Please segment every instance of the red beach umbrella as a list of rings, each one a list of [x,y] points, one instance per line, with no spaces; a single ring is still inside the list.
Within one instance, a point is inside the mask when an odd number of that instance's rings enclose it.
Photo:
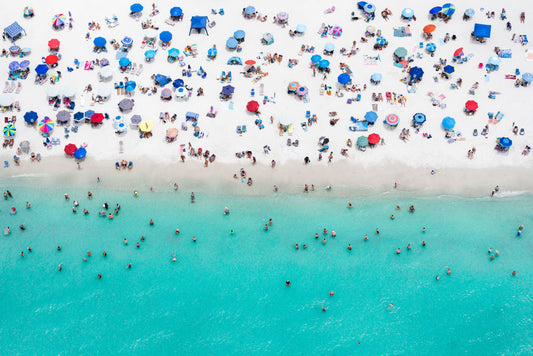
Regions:
[[[453,56],[455,57],[458,56],[462,55],[463,51],[463,50],[462,46],[461,48],[459,48],[455,51]]]
[[[477,110],[478,106],[478,103],[476,101],[470,100],[465,103],[465,108],[469,111],[473,111]]]
[[[369,144],[374,145],[380,142],[381,139],[379,135],[375,133],[373,133],[368,136],[368,140]]]
[[[72,156],[76,150],[77,148],[75,144],[70,143],[64,147],[64,151],[67,155]]]
[[[259,103],[257,101],[253,100],[251,101],[249,101],[247,105],[247,110],[251,112],[257,112],[259,108]]]
[[[96,123],[101,123],[104,119],[104,115],[101,113],[96,113],[91,116],[91,122]]]
[[[50,49],[58,49],[60,46],[60,41],[57,39],[52,39],[48,41],[48,45]]]
[[[245,64],[248,65],[252,65],[256,64],[256,61],[252,60],[249,60],[245,61]]]
[[[54,64],[58,62],[58,57],[55,55],[48,55],[45,59],[46,63],[50,65]]]
[[[432,24],[428,24],[430,25],[426,25],[423,29],[424,34],[425,33],[429,33],[433,32],[436,28],[436,26]]]

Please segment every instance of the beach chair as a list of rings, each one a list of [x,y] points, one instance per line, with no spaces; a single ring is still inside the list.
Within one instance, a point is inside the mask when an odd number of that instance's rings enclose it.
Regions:
[[[289,135],[292,135],[294,130],[294,128],[292,124],[290,124],[287,131]]]
[[[175,21],[170,18],[167,18],[165,21],[165,23],[171,26],[174,26],[175,25]]]
[[[4,168],[8,168],[9,166],[9,162],[8,161],[4,161]]]
[[[237,125],[236,129],[236,133],[240,135],[242,135],[242,129],[241,125]]]
[[[119,24],[118,21],[118,17],[114,14],[109,17],[106,17],[105,19],[106,23],[110,28],[115,27]]]
[[[242,133],[244,133],[248,130],[247,129],[246,125],[242,125]]]

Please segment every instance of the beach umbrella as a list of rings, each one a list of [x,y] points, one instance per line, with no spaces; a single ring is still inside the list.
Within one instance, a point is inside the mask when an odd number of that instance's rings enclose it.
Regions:
[[[34,111],[29,111],[24,114],[24,118],[25,122],[29,123],[31,124],[36,122],[38,118],[38,114]]]
[[[118,104],[119,108],[124,111],[125,110],[130,110],[133,108],[134,104],[133,100],[129,99],[122,99]]]
[[[448,116],[442,120],[442,127],[446,130],[450,130],[454,128],[455,124],[455,120],[452,118]]]
[[[137,115],[133,115],[130,120],[131,122],[131,124],[135,125],[139,125],[141,123],[142,119],[142,117],[140,115],[136,114]]]
[[[370,144],[369,143],[368,137],[364,136],[359,136],[356,142],[357,146],[362,147],[366,147]]]
[[[245,14],[250,15],[254,14],[255,12],[256,11],[254,6],[247,6],[245,9]]]
[[[78,147],[74,153],[74,157],[77,159],[82,159],[86,156],[87,152],[85,148],[83,147]]]
[[[453,15],[456,9],[454,5],[450,3],[443,4],[441,12],[447,16],[449,16]]]
[[[56,55],[48,55],[45,59],[46,64],[50,65],[55,64],[57,63],[59,59],[58,58]]]
[[[47,88],[46,92],[48,97],[50,98],[54,98],[59,96],[60,94],[59,88],[55,86],[51,86]]]
[[[376,38],[376,43],[379,45],[383,45],[387,44],[387,41],[385,37],[381,36],[380,36]]]
[[[64,97],[71,98],[75,96],[76,92],[76,91],[75,87],[69,85],[62,88],[62,94]]]
[[[338,82],[343,85],[344,85],[350,82],[351,80],[351,79],[350,75],[346,73],[343,73],[338,76]]]
[[[174,58],[179,56],[180,52],[179,50],[175,48],[172,48],[168,50],[168,56],[173,57],[174,57]]]
[[[15,55],[20,53],[21,52],[21,48],[18,46],[14,45],[10,47],[9,46],[9,50],[11,54]]]
[[[319,63],[322,58],[320,55],[316,54],[312,56],[311,57],[311,62],[317,64],[315,63]]]
[[[435,43],[431,42],[426,44],[426,50],[430,52],[434,52],[436,49],[437,48]]]
[[[162,86],[165,86],[170,80],[170,78],[168,78],[164,75],[160,74],[157,74],[154,79],[156,83]]]
[[[222,88],[222,93],[225,95],[230,95],[234,93],[234,87],[230,85],[227,85]]]
[[[322,59],[318,64],[319,67],[321,68],[325,68],[329,67],[330,63],[328,60],[324,59]]]
[[[124,37],[121,41],[122,45],[129,47],[130,46],[133,44],[133,39],[130,37],[126,37],[128,36]]]
[[[245,31],[241,30],[238,30],[234,32],[234,38],[238,40],[241,40],[245,38]]]
[[[443,7],[437,6],[429,10],[429,13],[432,15],[439,14],[437,13],[441,12],[442,8]]]
[[[522,74],[522,80],[523,80],[528,83],[532,81],[533,81],[533,74],[528,72]]]
[[[32,7],[28,6],[26,6],[23,11],[24,17],[30,17],[34,15],[34,11]]]
[[[304,33],[306,30],[306,25],[300,24],[299,23],[296,27],[296,32],[299,33]]]
[[[395,114],[388,114],[385,119],[385,123],[391,126],[397,126],[399,122],[399,117]]]
[[[455,70],[453,66],[449,65],[448,65],[443,68],[444,73],[448,74],[452,74]]]
[[[107,42],[105,38],[103,37],[96,37],[93,41],[94,46],[97,47],[101,48],[105,46]]]
[[[375,5],[368,3],[363,6],[363,11],[367,13],[374,13],[376,9]]]
[[[66,21],[67,20],[65,15],[63,14],[57,14],[53,17],[52,22],[53,26],[58,27],[60,27],[64,25]]]
[[[0,94],[0,107],[7,107],[12,105],[14,101],[13,97],[10,95],[4,94]]]
[[[406,18],[411,19],[414,15],[414,11],[410,8],[404,8],[402,11],[402,16]]]
[[[357,4],[359,9],[363,10],[365,5],[368,3],[364,1],[359,1]]]
[[[22,149],[29,148],[30,144],[30,142],[26,140],[21,142],[20,141],[19,145]]]
[[[40,121],[38,126],[40,131],[44,133],[47,133],[53,130],[54,126],[54,122],[48,117],[46,117],[42,120]]]
[[[300,96],[303,96],[307,94],[308,92],[308,88],[304,86],[300,86],[296,91],[296,94]]]
[[[230,49],[234,49],[238,46],[238,42],[234,37],[230,37],[226,42],[226,46]]]
[[[341,27],[337,26],[335,26],[332,30],[331,34],[336,37],[340,37],[341,36],[343,31]]]
[[[123,57],[119,59],[119,64],[121,67],[125,67],[132,63],[131,62],[127,57]]]
[[[19,62],[15,61],[12,61],[8,66],[9,70],[12,71],[16,71],[20,69],[20,65]]]
[[[465,104],[465,108],[469,111],[474,111],[478,109],[478,103],[476,101],[472,100],[468,100]]]
[[[382,74],[380,73],[373,73],[371,76],[371,80],[375,82],[380,82],[382,79]]]
[[[120,133],[123,132],[125,132],[127,129],[127,125],[122,121],[120,122],[116,125],[115,130]]]
[[[241,58],[237,56],[232,56],[234,57],[229,58],[227,62],[228,65],[243,65],[242,60]]]
[[[84,114],[85,118],[90,118],[96,113],[92,110],[87,110]]]
[[[71,117],[71,116],[70,112],[66,110],[61,110],[63,111],[59,111],[56,115],[56,118],[57,122],[65,123],[69,121]]]
[[[491,56],[490,58],[489,56],[488,63],[492,65],[499,66],[501,62],[501,60],[500,58],[495,56]]]
[[[456,49],[453,55],[454,57],[458,57],[464,54],[463,52],[463,48],[462,47],[460,48]]]
[[[101,58],[99,62],[100,66],[104,67],[109,65],[109,60],[106,58]]]
[[[143,120],[139,125],[139,130],[142,132],[149,132],[152,130],[153,126],[153,125],[152,121],[148,120]]]
[[[179,97],[186,97],[188,95],[188,91],[182,86],[176,89],[176,96]]]
[[[249,101],[246,107],[248,111],[253,112],[257,112],[259,108],[259,103],[257,101],[253,100],[251,101]]]
[[[299,85],[299,83],[295,81],[293,81],[288,84],[288,90],[292,91],[296,91],[298,89]]]
[[[102,97],[102,98],[106,98],[110,96],[111,94],[111,86],[105,85],[106,86],[102,86],[98,87],[97,92],[96,90],[96,95]]]
[[[157,30],[156,30],[152,28],[148,28],[143,31],[144,35],[144,38],[151,39],[155,39],[157,36]]]
[[[208,56],[210,57],[214,57],[216,56],[218,52],[216,48],[212,47],[213,48],[208,49]]]
[[[79,121],[83,119],[84,117],[84,113],[82,112],[76,112],[73,117],[73,118],[75,121]]]
[[[126,83],[125,88],[127,92],[132,92],[136,87],[136,82],[131,80]]]
[[[171,89],[168,88],[164,88],[161,92],[161,97],[164,98],[170,98],[172,96]]]
[[[373,111],[370,111],[366,113],[364,117],[367,122],[371,123],[375,123],[378,117],[377,113]]]
[[[413,119],[416,124],[421,125],[426,122],[426,115],[422,113],[417,113],[413,115]]]
[[[512,145],[512,140],[507,137],[502,137],[498,139],[498,143],[501,147],[506,148],[510,148]]]
[[[76,145],[71,143],[69,143],[64,147],[64,151],[67,155],[71,156],[74,155],[74,154],[77,149]]]
[[[466,16],[470,17],[474,16],[475,12],[475,10],[471,8],[467,9],[466,9],[464,13]]]
[[[277,15],[277,19],[280,21],[287,21],[289,17],[289,14],[286,12],[279,12]]]
[[[166,130],[166,136],[169,138],[173,138],[177,137],[178,133],[178,129],[176,128],[170,128]]]
[[[23,69],[24,69],[28,68],[30,64],[29,60],[24,60],[19,63],[20,64],[20,68]]]
[[[394,56],[395,54],[398,58],[402,58],[406,56],[407,54],[407,50],[403,47],[398,47],[394,52]]]
[[[330,43],[326,43],[324,47],[327,52],[333,52],[335,47],[334,44],[329,42]]]
[[[113,68],[110,66],[104,66],[100,71],[100,76],[103,78],[110,78],[113,74]]]
[[[15,135],[16,134],[16,130],[15,125],[9,124],[3,128],[3,132],[4,136],[9,137],[11,137]]]
[[[426,33],[432,33],[436,28],[436,26],[432,24],[428,24],[430,25],[426,25],[423,29],[423,32]]]
[[[183,13],[182,9],[179,7],[172,7],[170,10],[170,16],[174,17],[178,17],[182,15]]]
[[[124,120],[122,116],[116,116],[113,120],[112,124],[116,127],[119,123],[124,122]]]
[[[183,87],[184,85],[184,81],[181,79],[177,79],[173,81],[173,87],[176,88]]]
[[[162,31],[159,35],[159,37],[161,41],[166,43],[171,41],[172,39],[172,33],[168,31]]]
[[[130,11],[133,13],[140,13],[143,9],[144,8],[141,4],[137,3],[135,3],[130,6]]]
[[[289,112],[283,112],[280,117],[279,119],[279,123],[283,126],[288,126],[292,124],[293,122],[293,118],[287,113]]]
[[[50,49],[58,49],[60,46],[60,41],[57,39],[52,39],[48,41],[48,45]]]
[[[91,117],[91,122],[94,123],[102,123],[105,117],[104,116],[102,113],[94,113]]]
[[[245,61],[246,66],[247,65],[251,65],[249,66],[254,65],[256,64],[256,61],[254,60],[249,60]]]
[[[368,140],[369,144],[374,145],[379,143],[381,139],[378,133],[373,133],[368,136]]]
[[[156,53],[157,53],[156,50],[146,50],[144,54],[146,58],[150,59],[155,57]]]

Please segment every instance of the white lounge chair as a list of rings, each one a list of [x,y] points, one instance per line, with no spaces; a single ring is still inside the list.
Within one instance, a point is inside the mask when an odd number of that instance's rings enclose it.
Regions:
[[[105,20],[107,25],[111,28],[116,26],[120,23],[118,21],[118,17],[114,14],[110,16],[112,17],[106,17]]]

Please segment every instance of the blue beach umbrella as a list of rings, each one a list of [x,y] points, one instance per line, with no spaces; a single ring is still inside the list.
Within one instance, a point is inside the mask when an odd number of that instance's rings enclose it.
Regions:
[[[86,118],[90,118],[96,113],[92,110],[89,110],[84,113],[85,117]]]
[[[20,67],[21,69],[25,69],[29,67],[30,63],[29,60],[24,60],[20,62]]]
[[[423,68],[417,67],[415,66],[410,69],[409,73],[411,77],[411,78],[416,79],[422,78],[424,73],[425,72],[421,69]]]
[[[495,56],[491,56],[490,58],[489,56],[488,62],[489,64],[499,66],[501,62],[501,60],[500,58]]]
[[[222,88],[222,93],[225,95],[230,95],[234,93],[234,87],[230,85],[227,85]]]
[[[105,38],[101,37],[96,37],[93,41],[94,46],[99,47],[101,47],[100,48],[105,46],[107,42]]]
[[[38,118],[38,114],[37,113],[33,111],[29,111],[24,114],[24,118],[25,122],[30,123],[34,123],[36,122]]]
[[[371,123],[375,123],[377,121],[378,117],[377,113],[373,111],[370,111],[366,113],[364,117],[367,122]]]
[[[529,83],[529,82],[533,81],[533,74],[528,72],[522,74],[522,78],[525,82]]]
[[[145,54],[144,54],[146,58],[154,58],[156,54],[156,51],[154,50],[149,50],[145,51]]]
[[[450,16],[454,14],[456,8],[454,7],[456,6],[450,3],[443,4],[441,12],[447,16]]]
[[[4,136],[11,137],[15,135],[16,133],[16,127],[10,123],[3,128],[3,132]]]
[[[321,68],[325,68],[329,67],[330,63],[328,60],[324,59],[322,59],[318,64],[319,67]]]
[[[244,39],[245,35],[245,31],[242,30],[238,30],[234,32],[234,38],[238,40]]]
[[[238,46],[238,42],[234,37],[229,37],[226,43],[226,46],[230,49],[234,49]]]
[[[437,48],[435,43],[431,42],[426,44],[426,50],[430,52],[434,52],[436,49]]]
[[[78,147],[74,153],[74,157],[77,159],[81,159],[85,157],[87,153],[86,149],[83,147]]]
[[[373,73],[371,76],[371,80],[376,82],[380,82],[382,79],[382,74],[380,73]]]
[[[156,74],[155,79],[154,79],[159,85],[164,86],[169,82],[167,77],[164,75],[160,74]]]
[[[73,115],[73,119],[76,121],[82,120],[84,117],[84,113],[82,112],[77,112]]]
[[[129,92],[132,92],[136,87],[136,82],[134,81],[128,81],[125,86],[125,90]]]
[[[452,74],[455,70],[453,66],[449,65],[448,65],[443,68],[444,73],[448,74]]]
[[[466,16],[470,17],[474,16],[475,12],[475,10],[471,8],[467,9],[466,9],[464,13]]]
[[[299,23],[296,27],[296,32],[300,33],[304,33],[306,30],[306,25],[300,24]]]
[[[255,12],[255,7],[253,6],[247,6],[245,9],[245,14],[250,15],[254,14]]]
[[[338,76],[338,82],[343,85],[344,85],[350,82],[351,80],[351,79],[350,75],[346,73],[343,73]]]
[[[443,7],[437,6],[429,10],[429,13],[432,15],[439,14],[437,13],[441,12],[442,8]]]
[[[426,122],[426,115],[422,113],[416,113],[413,117],[414,122],[419,125],[421,125]]]
[[[442,127],[446,130],[450,130],[454,128],[455,124],[455,120],[452,118],[448,116],[442,120]]]
[[[368,3],[366,4],[365,4],[363,8],[364,12],[370,13],[374,13],[376,9],[375,5]]]
[[[329,52],[333,52],[335,47],[333,43],[326,43],[324,49],[325,47],[325,50]]]
[[[217,54],[217,49],[215,48],[210,48],[208,51],[208,56],[211,57],[215,57]]]
[[[130,11],[133,13],[140,13],[143,9],[144,8],[141,4],[137,3],[135,3],[130,6]]]
[[[502,137],[498,139],[498,144],[504,148],[510,148],[512,145],[512,140],[507,137]]]
[[[181,52],[177,49],[175,48],[171,48],[173,49],[168,50],[168,56],[173,57],[178,57],[180,53]]]
[[[359,9],[363,10],[365,5],[368,3],[364,1],[359,1],[357,4]]]
[[[40,64],[36,66],[35,71],[38,75],[42,75],[46,74],[49,69],[47,65],[43,64]]]
[[[119,59],[119,64],[121,67],[125,67],[132,63],[131,62],[127,57],[123,57]]]
[[[396,57],[402,58],[406,56],[407,54],[407,50],[403,47],[399,47],[394,51],[394,55],[398,56]]]
[[[410,19],[414,16],[414,11],[410,8],[405,8],[404,10],[403,8],[402,15],[404,17]]]
[[[311,57],[311,62],[314,63],[319,63],[322,58],[320,55],[316,54]]]
[[[184,81],[181,79],[177,79],[173,81],[173,87],[176,88],[183,87],[184,85]]]
[[[159,35],[160,40],[163,42],[170,42],[172,40],[172,36],[171,32],[167,31],[162,31]]]
[[[20,69],[20,65],[19,62],[15,61],[12,61],[9,65],[9,67],[8,65],[10,71],[16,71]]]
[[[124,37],[121,41],[121,43],[125,46],[129,47],[130,46],[133,44],[133,40],[132,38],[125,36],[127,37]]]
[[[376,38],[376,43],[379,45],[385,45],[387,42],[386,38],[382,37],[384,36],[380,36]]]
[[[170,10],[170,16],[174,17],[178,17],[182,15],[183,13],[182,9],[179,7],[172,7]]]

